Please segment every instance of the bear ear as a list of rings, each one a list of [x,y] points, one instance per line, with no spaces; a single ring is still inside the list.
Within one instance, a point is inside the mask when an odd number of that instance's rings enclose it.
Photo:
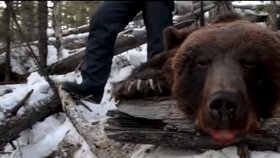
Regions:
[[[280,41],[280,33],[278,32],[274,32],[274,34]]]
[[[180,45],[186,38],[190,33],[194,31],[195,30],[191,29],[183,30],[185,29],[179,30],[173,26],[170,26],[166,28],[163,32],[164,38],[164,42],[165,48],[167,51],[172,49]]]

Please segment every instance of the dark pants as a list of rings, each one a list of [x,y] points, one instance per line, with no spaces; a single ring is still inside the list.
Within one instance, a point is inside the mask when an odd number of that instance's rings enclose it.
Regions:
[[[104,1],[104,2],[90,22],[90,30],[88,38],[84,61],[81,72],[82,74],[83,82],[88,84],[95,89],[95,95],[103,95],[104,87],[108,79],[110,72],[112,63],[112,59],[114,55],[114,46],[116,38],[118,33],[122,31],[125,27],[135,16],[138,12],[143,11],[143,17],[147,32],[147,40],[148,54],[147,58],[150,59],[155,55],[163,51],[163,41],[162,32],[165,27],[172,25],[172,12],[174,8],[174,4],[173,1]]]

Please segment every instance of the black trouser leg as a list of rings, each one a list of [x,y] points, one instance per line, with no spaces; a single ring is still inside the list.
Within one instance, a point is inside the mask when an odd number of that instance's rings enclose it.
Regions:
[[[174,9],[174,1],[145,1],[145,5],[143,11],[143,17],[147,32],[147,48],[148,54],[147,59],[149,60],[155,55],[163,51],[164,50],[163,39],[163,31],[167,26],[171,26],[173,23],[172,16],[172,12]]]
[[[137,1],[105,1],[103,5],[99,9],[91,21],[90,26],[90,30],[88,38],[84,61],[81,71],[84,83],[88,83],[89,86],[94,89],[94,93],[98,95],[103,95],[104,87],[108,79],[110,72],[112,63],[112,59],[114,54],[114,46],[116,38],[118,33],[124,29],[124,28],[134,17],[142,8],[143,6],[139,5]]]

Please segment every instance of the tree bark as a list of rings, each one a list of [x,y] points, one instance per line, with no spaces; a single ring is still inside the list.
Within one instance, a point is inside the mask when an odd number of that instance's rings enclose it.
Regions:
[[[277,31],[277,24],[276,26],[277,22],[277,5],[276,1],[271,1],[271,3],[272,9],[270,14],[271,18],[271,30],[273,31]]]
[[[197,129],[194,123],[190,120],[177,108],[175,100],[169,97],[164,98],[160,98],[148,100],[127,100],[119,103],[117,110],[109,111],[107,115],[112,117],[107,120],[107,126],[104,128],[108,138],[121,142],[147,144],[153,144],[183,149],[219,149],[225,147],[213,141],[209,135]],[[278,151],[280,143],[280,118],[278,114],[275,117],[265,120],[257,131],[248,135],[244,135],[238,136],[236,140],[232,145],[237,145],[241,143],[245,143],[248,144],[249,149],[258,150],[269,150]]]
[[[62,43],[61,45],[62,37],[62,24],[61,26],[62,19],[61,8],[62,10],[61,1],[53,1],[54,5],[53,12],[53,18],[55,34],[56,42],[55,41],[55,46],[57,50],[57,56],[59,60],[62,56]]]
[[[38,1],[38,44],[39,54],[40,64],[42,68],[46,68],[47,66],[47,62],[48,44],[47,30],[48,24],[48,14],[47,1]]]
[[[24,32],[24,34],[28,34],[30,36],[27,36],[25,40],[29,41],[33,41],[36,40],[36,19],[34,19],[35,15],[35,5],[34,1],[21,1],[21,5],[20,10],[21,10],[20,15],[22,18],[22,22],[21,27],[22,25],[22,29]]]
[[[5,8],[4,11],[5,26],[6,34],[6,38],[5,36],[6,42],[6,47],[5,64],[5,82],[9,82],[11,79],[11,58],[10,54],[11,50],[11,20],[10,20],[11,18],[9,8]],[[11,1],[7,1],[7,3],[12,3]]]

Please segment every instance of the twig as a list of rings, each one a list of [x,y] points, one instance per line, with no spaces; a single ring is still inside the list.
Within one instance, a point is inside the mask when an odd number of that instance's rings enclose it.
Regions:
[[[0,154],[11,154],[11,152],[4,152],[0,151]]]
[[[20,108],[23,106],[24,106],[25,103],[28,98],[30,97],[34,90],[32,88],[24,97],[21,101],[10,110],[8,111],[10,115],[8,116],[15,116]]]
[[[238,154],[240,158],[250,158],[250,152],[248,146],[248,144],[244,143],[240,143],[238,146]]]
[[[77,73],[80,69],[83,64],[84,60],[82,59],[76,68],[74,72],[75,73]]]
[[[83,101],[77,100],[77,103],[82,105],[84,107],[89,111],[92,112],[92,111]]]
[[[14,145],[13,141],[11,141],[9,142],[13,149],[14,150],[16,150],[16,146]]]

